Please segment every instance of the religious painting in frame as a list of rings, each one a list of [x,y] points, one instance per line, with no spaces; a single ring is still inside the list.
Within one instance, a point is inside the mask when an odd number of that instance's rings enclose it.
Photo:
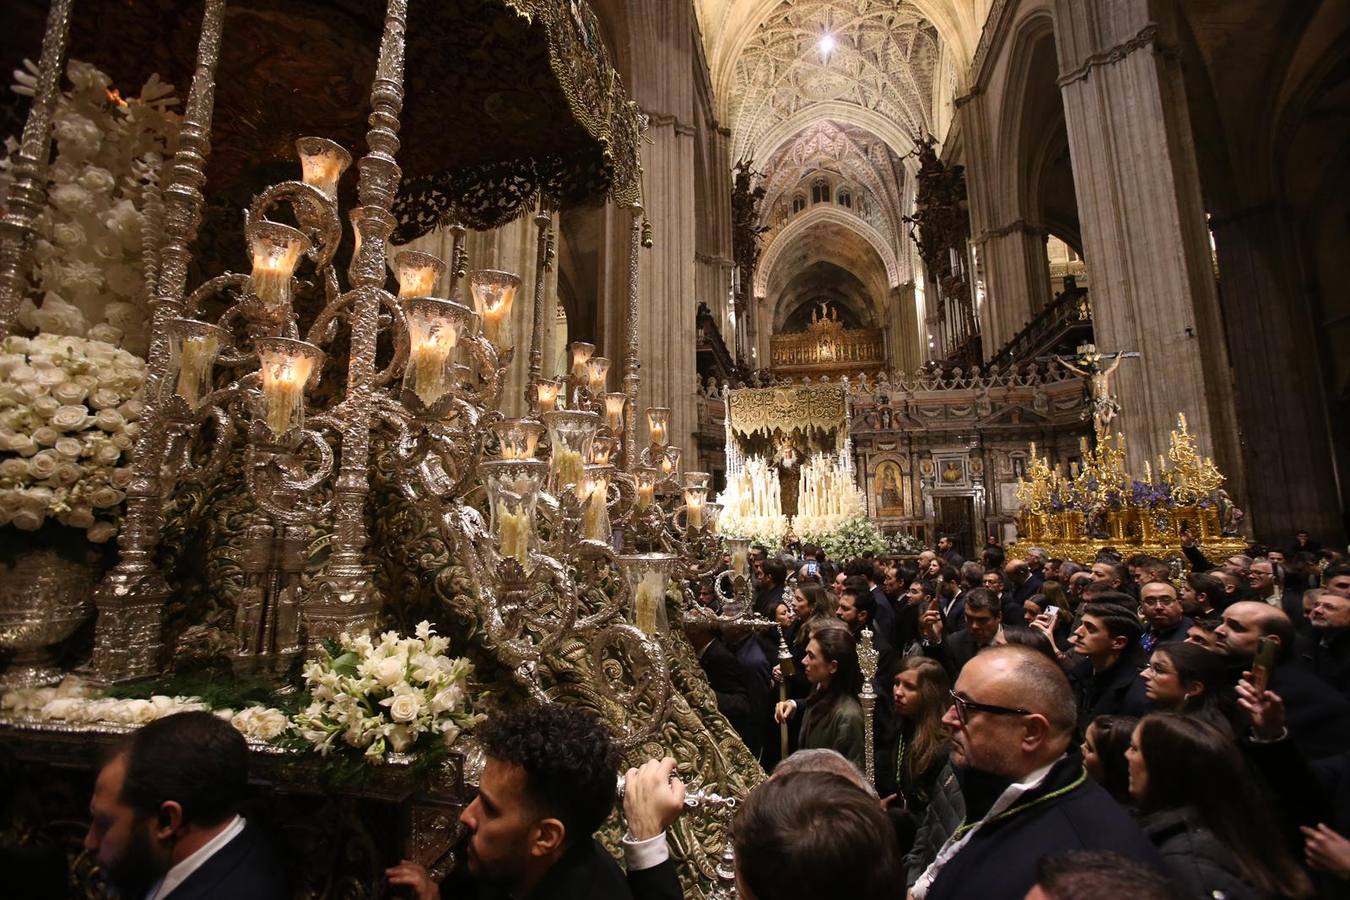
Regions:
[[[875,505],[878,515],[904,515],[904,482],[899,465],[894,460],[884,460],[877,465],[873,481]]]

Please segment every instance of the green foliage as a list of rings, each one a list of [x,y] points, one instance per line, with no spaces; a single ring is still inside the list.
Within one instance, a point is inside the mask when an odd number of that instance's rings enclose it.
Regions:
[[[307,702],[307,695],[297,692],[279,694],[271,683],[257,679],[237,679],[212,671],[196,671],[168,675],[161,678],[110,687],[104,696],[117,699],[148,699],[155,695],[195,697],[213,709],[229,709],[236,710],[259,705],[278,708],[289,716]]]

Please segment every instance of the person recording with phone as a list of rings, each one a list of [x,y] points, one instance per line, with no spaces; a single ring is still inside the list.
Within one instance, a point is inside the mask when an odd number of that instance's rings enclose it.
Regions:
[[[1244,671],[1251,671],[1258,680],[1264,678],[1267,683],[1258,685],[1279,695],[1285,703],[1290,738],[1309,759],[1319,759],[1350,750],[1350,701],[1307,669],[1295,652],[1295,627],[1281,610],[1259,601],[1240,601],[1224,609],[1222,622],[1215,631],[1216,651],[1228,659],[1230,680],[1236,683]],[[1269,648],[1261,658],[1257,654],[1264,637]]]

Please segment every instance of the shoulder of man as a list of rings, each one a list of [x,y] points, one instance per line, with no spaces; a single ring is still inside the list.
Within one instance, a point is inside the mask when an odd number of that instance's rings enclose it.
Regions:
[[[165,900],[212,900],[245,896],[251,900],[281,900],[290,896],[286,874],[263,829],[255,824],[246,824],[243,831],[222,847],[166,896]]]

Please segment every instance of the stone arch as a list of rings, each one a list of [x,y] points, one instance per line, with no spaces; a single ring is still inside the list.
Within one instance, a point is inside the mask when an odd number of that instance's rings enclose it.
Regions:
[[[705,29],[715,34],[709,54],[709,66],[720,119],[730,120],[733,84],[737,59],[757,30],[780,4],[783,0],[732,0],[724,9],[720,26],[713,29],[705,25]],[[974,17],[959,8],[966,4],[946,0],[910,0],[910,4],[934,25],[943,44],[953,47],[960,62],[957,70],[964,72],[973,57],[983,23],[973,21]]]
[[[811,104],[799,110],[790,117],[781,120],[751,147],[733,147],[733,158],[749,157],[756,165],[761,165],[771,158],[779,148],[795,139],[798,134],[813,123],[824,120],[855,126],[873,135],[887,145],[895,154],[903,159],[911,154],[915,148],[912,138],[894,122],[875,111],[840,101],[825,101]],[[918,168],[911,155],[904,163],[911,173]]]
[[[894,288],[900,285],[900,266],[897,257],[884,238],[875,228],[855,214],[832,204],[817,204],[794,217],[774,238],[763,254],[756,268],[754,290],[755,297],[764,297],[767,293],[769,277],[780,256],[796,239],[818,224],[833,223],[854,232],[871,246],[884,266],[889,287]]]

